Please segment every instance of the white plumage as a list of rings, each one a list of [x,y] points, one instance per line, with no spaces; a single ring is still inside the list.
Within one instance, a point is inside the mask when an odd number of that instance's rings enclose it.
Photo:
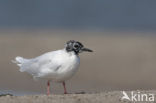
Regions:
[[[20,68],[21,73],[22,72],[26,72],[30,74],[35,78],[43,78],[54,81],[61,82],[66,80],[73,76],[77,70],[79,66],[80,62],[79,56],[74,54],[74,52],[67,53],[65,49],[62,50],[54,51],[46,53],[38,57],[30,59],[26,59],[21,57],[16,57],[15,59],[17,64]]]

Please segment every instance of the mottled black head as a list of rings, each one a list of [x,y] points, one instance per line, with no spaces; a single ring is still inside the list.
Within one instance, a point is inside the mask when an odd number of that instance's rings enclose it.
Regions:
[[[89,49],[84,47],[82,44],[82,43],[79,42],[74,40],[71,40],[66,43],[66,48],[67,52],[69,52],[74,51],[76,55],[77,54],[78,54],[84,51],[90,52],[94,52],[93,51]]]

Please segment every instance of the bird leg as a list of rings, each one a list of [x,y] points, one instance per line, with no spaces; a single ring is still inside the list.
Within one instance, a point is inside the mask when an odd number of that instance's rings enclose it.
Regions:
[[[49,97],[50,93],[50,81],[48,79],[47,86],[47,94]]]
[[[64,89],[64,94],[67,94],[66,85],[65,87],[65,82],[62,82]]]

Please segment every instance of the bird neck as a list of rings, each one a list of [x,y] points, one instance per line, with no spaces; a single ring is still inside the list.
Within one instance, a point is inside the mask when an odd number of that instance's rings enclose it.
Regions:
[[[77,55],[80,54],[75,51],[73,50],[68,50],[65,48],[64,50],[68,53],[72,55]]]

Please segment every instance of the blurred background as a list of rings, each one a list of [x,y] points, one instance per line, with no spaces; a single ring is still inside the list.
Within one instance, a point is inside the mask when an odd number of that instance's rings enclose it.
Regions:
[[[1,0],[0,3],[0,93],[13,93],[14,95],[37,94],[46,94],[46,81],[43,80],[35,82],[28,74],[19,72],[19,68],[10,61],[17,56],[22,56],[26,58],[33,58],[47,52],[63,48],[66,41],[73,39],[81,42],[89,48],[95,51],[92,53],[86,53],[80,54],[81,64],[79,70],[75,76],[67,82],[67,88],[69,92],[80,92],[78,91],[94,92],[116,90],[156,89],[156,47],[156,38],[155,34],[156,30],[156,1],[152,0],[114,0],[43,0]],[[63,88],[61,84],[57,83],[52,83],[52,93],[58,94],[63,93]]]

